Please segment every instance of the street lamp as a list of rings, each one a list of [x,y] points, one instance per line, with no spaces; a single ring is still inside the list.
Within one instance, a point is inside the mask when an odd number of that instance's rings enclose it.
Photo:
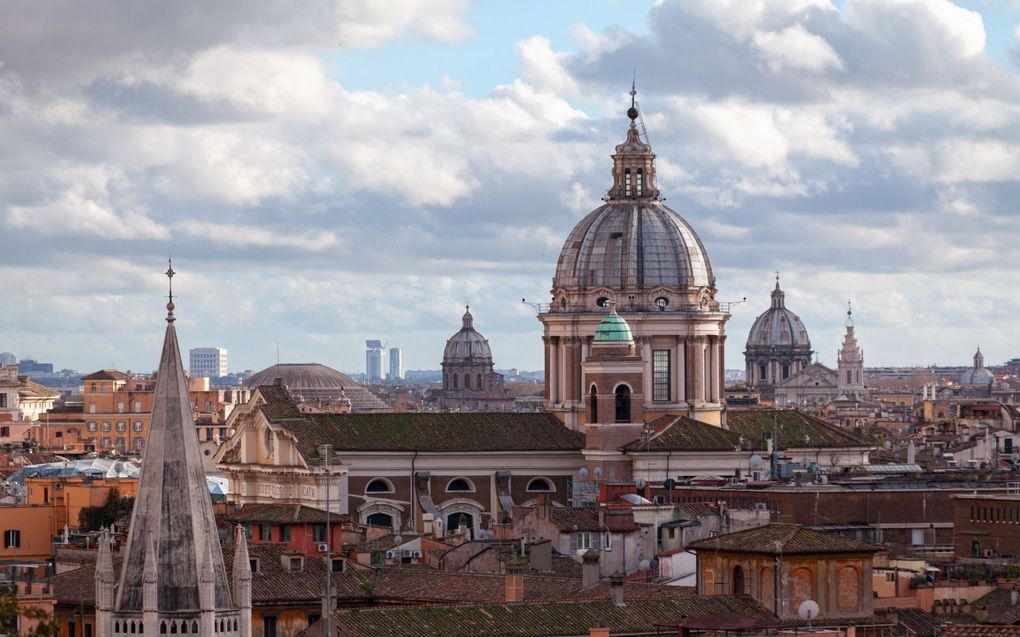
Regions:
[[[331,623],[333,606],[332,583],[331,535],[330,489],[329,489],[331,473],[330,464],[330,457],[334,447],[329,444],[323,444],[318,446],[319,455],[323,464],[325,479],[326,523],[326,544],[324,597],[323,610],[325,625],[325,635],[332,637]]]

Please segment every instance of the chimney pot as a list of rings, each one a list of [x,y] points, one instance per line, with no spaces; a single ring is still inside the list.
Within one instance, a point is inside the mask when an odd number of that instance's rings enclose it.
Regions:
[[[599,554],[595,551],[590,549],[582,555],[582,582],[583,588],[590,588],[598,584],[600,577],[600,573]]]
[[[610,577],[610,594],[611,600],[614,606],[621,607],[625,605],[624,598],[624,576],[618,572]]]

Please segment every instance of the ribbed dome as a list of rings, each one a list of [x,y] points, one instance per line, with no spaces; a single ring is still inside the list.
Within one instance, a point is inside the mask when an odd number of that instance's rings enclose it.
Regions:
[[[318,363],[302,364],[289,364],[285,363],[271,366],[248,377],[244,382],[245,387],[253,389],[262,385],[272,385],[276,378],[281,378],[283,383],[291,394],[307,400],[336,400],[341,398],[341,394],[350,399],[354,410],[361,411],[385,409],[386,405],[367,389],[346,375],[332,368]]]
[[[578,288],[605,287],[616,289],[663,286],[684,288],[714,287],[715,282],[708,256],[703,244],[691,226],[677,213],[657,200],[645,199],[633,201],[616,201],[605,204],[586,216],[571,232],[560,254],[553,284],[554,288]]]
[[[984,367],[984,357],[979,347],[973,358],[974,363],[972,368],[965,371],[961,376],[960,383],[963,385],[987,385],[995,381],[994,374]]]
[[[780,346],[787,347],[810,347],[810,342],[807,331],[800,319],[795,313],[785,307],[785,295],[777,281],[776,286],[772,294],[772,306],[756,319],[749,333],[747,344],[747,348]]]
[[[473,318],[468,307],[462,318],[462,328],[448,340],[444,351],[443,364],[458,363],[491,364],[492,360],[491,349],[487,340],[473,328]]]

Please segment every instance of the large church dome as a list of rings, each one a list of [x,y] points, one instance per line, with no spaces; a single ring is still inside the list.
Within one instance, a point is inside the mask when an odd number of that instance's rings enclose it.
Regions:
[[[807,331],[800,318],[785,306],[785,295],[777,280],[775,288],[772,293],[772,306],[756,319],[748,335],[747,349],[781,347],[797,347],[810,348],[810,342]]]
[[[583,218],[570,233],[560,253],[553,281],[554,311],[594,311],[595,303],[615,302],[621,311],[715,309],[715,279],[705,246],[689,223],[662,202],[655,178],[655,157],[649,144],[644,142],[634,121],[639,115],[633,106],[628,114],[632,120],[625,142],[617,146],[613,159],[613,184],[604,204]]]
[[[487,340],[473,328],[473,317],[467,307],[462,319],[462,328],[448,340],[444,351],[443,364],[451,363],[492,364],[492,356],[491,349]]]

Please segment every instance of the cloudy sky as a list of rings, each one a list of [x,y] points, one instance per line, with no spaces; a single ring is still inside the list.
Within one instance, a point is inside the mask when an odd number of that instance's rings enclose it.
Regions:
[[[299,0],[149,1],[9,0],[0,27],[0,273],[4,286],[0,349],[87,371],[106,366],[145,371],[157,365],[167,256],[173,254],[181,345],[229,347],[232,369],[263,368],[276,359],[321,362],[349,371],[364,370],[363,339],[380,337],[405,348],[408,368],[435,368],[468,300],[500,366],[539,369],[542,358],[539,324],[521,298],[545,302],[562,239],[608,188],[611,148],[623,139],[631,71],[637,70],[640,99],[667,203],[694,224],[708,248],[723,301],[747,297],[729,323],[728,367],[743,368],[741,351],[750,323],[767,305],[775,269],[780,268],[789,306],[802,316],[824,363],[835,359],[847,299],[851,297],[868,364],[965,363],[979,343],[992,364],[1020,355],[1016,256],[1020,191],[1020,3],[1001,0],[685,0],[641,1]]]

